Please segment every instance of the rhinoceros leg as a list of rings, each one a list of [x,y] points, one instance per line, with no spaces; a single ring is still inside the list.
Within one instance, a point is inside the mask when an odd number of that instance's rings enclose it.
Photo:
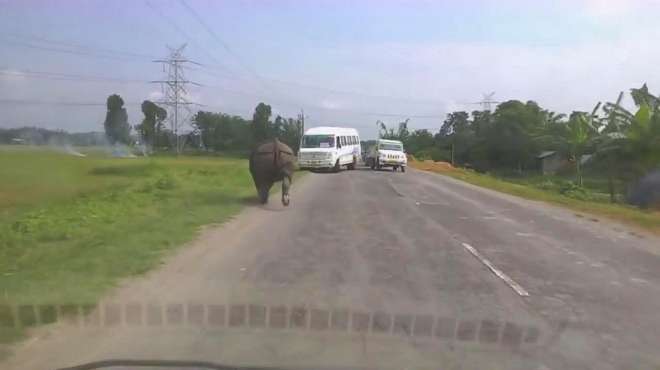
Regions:
[[[281,201],[284,206],[288,206],[290,201],[289,192],[290,187],[291,183],[291,179],[289,175],[285,175],[282,180],[282,197]]]
[[[268,201],[270,189],[272,187],[272,183],[263,183],[258,186],[258,193],[259,199],[262,204],[266,204]]]

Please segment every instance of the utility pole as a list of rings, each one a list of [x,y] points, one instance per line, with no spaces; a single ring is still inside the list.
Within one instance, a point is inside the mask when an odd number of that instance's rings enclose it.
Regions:
[[[301,113],[299,115],[299,120],[300,124],[299,129],[299,143],[298,152],[302,147],[303,141],[303,137],[305,130],[305,120],[304,109],[301,109]]]
[[[185,143],[180,143],[180,130],[183,126],[180,117],[179,111],[181,107],[185,108],[188,114],[187,120],[192,113],[190,106],[199,104],[190,101],[185,97],[188,94],[186,86],[189,84],[202,86],[185,78],[185,68],[187,63],[200,65],[199,64],[184,57],[183,52],[187,44],[184,44],[177,48],[168,47],[169,51],[169,55],[166,59],[154,60],[155,63],[161,63],[163,67],[163,72],[166,73],[166,79],[157,81],[150,81],[153,83],[159,83],[161,86],[163,99],[157,103],[167,106],[169,111],[168,117],[170,121],[171,129],[175,137],[175,145],[176,153],[180,154],[182,147]]]

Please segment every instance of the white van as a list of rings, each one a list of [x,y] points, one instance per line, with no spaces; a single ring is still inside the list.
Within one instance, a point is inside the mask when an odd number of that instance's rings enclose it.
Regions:
[[[306,130],[303,136],[300,150],[298,156],[298,163],[300,168],[305,169],[331,169],[336,172],[340,170],[342,166],[346,166],[349,170],[354,170],[361,156],[361,147],[358,131],[352,128],[330,127],[315,127]]]
[[[386,167],[392,167],[395,172],[399,168],[404,173],[407,165],[407,158],[403,148],[403,142],[396,140],[391,140],[379,139],[375,145],[369,149],[366,160],[366,164],[373,169],[379,169]]]

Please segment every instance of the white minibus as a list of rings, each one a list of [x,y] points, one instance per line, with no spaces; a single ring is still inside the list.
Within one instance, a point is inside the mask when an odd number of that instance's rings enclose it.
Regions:
[[[302,138],[301,146],[298,156],[298,163],[300,168],[305,169],[330,169],[337,172],[344,166],[351,170],[355,169],[361,155],[361,147],[358,131],[352,128],[332,127],[315,127],[306,130]]]

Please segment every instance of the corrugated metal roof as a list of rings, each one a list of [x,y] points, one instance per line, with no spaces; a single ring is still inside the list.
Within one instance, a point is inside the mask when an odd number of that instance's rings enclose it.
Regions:
[[[535,158],[540,159],[542,159],[553,155],[556,154],[556,151],[543,151]]]

